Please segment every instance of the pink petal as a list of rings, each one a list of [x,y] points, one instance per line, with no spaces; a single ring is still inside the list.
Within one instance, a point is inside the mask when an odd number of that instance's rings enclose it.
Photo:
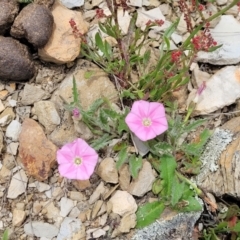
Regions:
[[[163,105],[159,103],[155,102],[151,102],[150,104],[149,113],[149,117],[153,120],[157,118],[160,118],[165,117],[165,110]]]
[[[72,164],[66,165],[68,164],[62,164],[58,166],[58,168],[60,175],[69,179],[75,179],[76,171],[76,167]]]
[[[57,151],[57,160],[59,164],[67,163],[73,159],[74,157],[73,153],[72,152],[70,148],[69,150],[67,146],[66,148],[66,144],[64,147],[61,147],[63,148]]]
[[[146,127],[142,126],[137,132],[134,132],[135,134],[140,140],[145,141],[155,138],[157,135],[153,129],[152,127]]]
[[[149,105],[150,103],[146,101],[142,100],[138,100],[140,101],[135,101],[133,104],[132,109],[131,107],[131,112],[139,116],[140,119],[141,117],[141,119],[148,116],[149,109]]]
[[[77,156],[81,157],[86,150],[89,146],[83,139],[79,138],[74,141],[74,145],[72,147],[73,151],[75,156]]]
[[[134,132],[138,130],[138,128],[142,126],[142,118],[141,118],[135,114],[131,112],[126,116],[125,121],[126,123],[130,129],[130,130]]]

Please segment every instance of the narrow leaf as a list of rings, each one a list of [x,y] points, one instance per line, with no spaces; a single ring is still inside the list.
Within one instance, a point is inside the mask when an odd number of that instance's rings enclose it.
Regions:
[[[204,125],[202,124],[206,122],[206,120],[204,119],[200,119],[195,121],[194,121],[190,123],[186,126],[183,128],[183,132],[189,132],[196,129],[198,127],[202,125]]]
[[[178,203],[181,198],[183,194],[184,189],[184,185],[185,185],[183,181],[181,184],[175,175],[174,178],[172,188],[171,202],[172,206],[174,206]]]
[[[100,50],[101,52],[105,54],[105,51],[104,44],[100,35],[98,31],[95,36],[95,41],[96,45]]]
[[[120,169],[122,165],[126,162],[128,155],[127,150],[127,146],[124,146],[120,151],[118,155],[118,159],[116,163],[116,166],[118,170]]]
[[[163,203],[159,202],[151,202],[153,203],[148,203],[143,206],[139,207],[139,208],[136,214],[137,218],[137,223],[136,227],[138,228],[142,228],[147,226],[154,222],[155,220],[159,218],[165,207]]]
[[[184,201],[186,201],[188,205],[186,207],[182,208],[182,211],[186,212],[195,211],[201,211],[202,209],[202,207],[198,200],[194,197],[189,197],[188,199],[184,199]]]
[[[108,134],[104,134],[103,136],[97,139],[92,142],[91,147],[95,149],[96,151],[103,148],[107,145],[108,145],[110,141],[113,138]]]
[[[129,168],[131,176],[135,179],[136,178],[137,178],[139,172],[142,167],[143,161],[142,163],[142,159],[141,157],[137,157],[134,155],[132,155],[129,160]]]

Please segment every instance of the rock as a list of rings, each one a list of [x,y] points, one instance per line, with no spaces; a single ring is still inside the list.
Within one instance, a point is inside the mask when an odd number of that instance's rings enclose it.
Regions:
[[[112,209],[112,212],[115,213],[120,214],[118,215],[122,216],[126,214],[135,213],[137,209],[137,205],[134,198],[128,192],[124,191],[117,190],[114,194],[110,199],[107,204],[109,207],[109,204]]]
[[[95,219],[97,215],[103,204],[103,200],[99,200],[97,201],[96,201],[94,205],[92,210],[91,219]]]
[[[95,65],[85,60],[80,59],[77,63],[75,68],[70,72],[62,82],[59,87],[54,93],[52,97],[52,101],[54,102],[57,107],[61,109],[63,104],[61,98],[58,96],[61,96],[65,101],[69,103],[73,101],[72,91],[73,83],[73,76],[75,76],[77,86],[80,100],[83,109],[88,109],[95,100],[105,97],[109,99],[111,102],[116,103],[118,98],[118,94],[113,84],[109,79],[106,73]],[[86,72],[91,72],[93,73],[90,77],[86,78]]]
[[[92,236],[96,239],[100,238],[101,236],[105,236],[106,233],[107,232],[102,229],[98,229],[96,230],[93,232],[92,231]]]
[[[69,194],[69,198],[72,200],[76,201],[80,201],[85,200],[85,196],[80,192],[74,191],[70,191]]]
[[[31,105],[43,99],[46,94],[46,92],[45,91],[40,88],[42,87],[35,86],[31,84],[25,84],[23,91],[21,102],[24,105]]]
[[[4,183],[8,182],[10,178],[11,174],[11,172],[7,167],[3,165],[1,168],[0,173],[0,182],[1,184]]]
[[[84,0],[61,0],[61,3],[66,7],[71,9],[71,8],[83,6],[84,4]]]
[[[26,212],[22,210],[16,209],[14,209],[13,212],[13,216],[12,225],[17,227],[21,226],[21,225],[25,219],[26,217]]]
[[[67,63],[74,61],[80,52],[81,38],[76,38],[72,32],[72,29],[69,22],[72,18],[75,21],[76,25],[81,33],[83,34],[87,32],[87,25],[84,21],[80,12],[70,10],[61,5],[57,0],[53,6],[52,13],[54,20],[54,26],[52,34],[47,44],[42,48],[38,50],[38,54],[41,59],[45,61],[53,62],[58,64],[62,64]]]
[[[24,225],[24,230],[25,234],[30,235],[30,236],[33,235],[37,237],[45,237],[51,239],[56,236],[58,235],[59,229],[55,226],[48,223],[33,221],[34,222],[30,222]]]
[[[102,179],[103,180],[108,183],[118,183],[118,173],[116,168],[116,164],[114,160],[111,158],[105,158],[105,159],[101,161],[97,170],[97,173]]]
[[[40,192],[44,192],[50,189],[51,188],[49,184],[48,186],[48,184],[36,181],[28,185],[28,187],[34,187],[34,188],[36,187],[39,193]]]
[[[74,204],[72,200],[68,198],[64,197],[62,197],[60,202],[61,208],[60,212],[60,216],[65,217],[67,216],[74,206]]]
[[[210,113],[229,105],[235,102],[240,96],[240,67],[234,66],[230,66],[221,69],[212,76],[206,83],[206,88],[204,89],[199,97],[194,113],[196,115],[205,114]],[[225,97],[218,97],[223,96]]]
[[[72,183],[77,190],[81,191],[86,189],[90,187],[91,185],[90,181],[88,180],[73,180]]]
[[[122,190],[127,191],[129,187],[130,183],[131,177],[129,170],[129,165],[127,164],[123,164],[123,165],[119,170],[119,183]]]
[[[18,148],[19,144],[18,142],[11,142],[11,143],[7,145],[7,153],[9,153],[13,155],[16,155],[17,153]]]
[[[0,100],[0,112],[2,112],[5,108],[4,104],[3,106],[2,100]]]
[[[15,115],[12,108],[9,107],[5,109],[0,115],[0,126],[3,126],[1,127],[5,126],[11,122],[15,117]]]
[[[85,228],[81,221],[78,219],[77,219],[66,217],[61,224],[60,230],[57,237],[57,240],[60,240],[73,239],[74,235],[75,237],[75,239],[85,239]],[[77,234],[79,238],[76,238],[75,234]]]
[[[128,12],[129,11],[127,11],[122,8],[118,8],[117,11],[117,16],[119,24],[120,29],[121,29],[123,34],[127,34],[128,32],[129,27],[131,19],[131,17]]]
[[[9,154],[5,154],[3,158],[3,165],[10,170],[12,170],[15,166],[15,157],[13,155]]]
[[[60,124],[61,120],[55,107],[54,103],[50,101],[40,101],[35,103],[34,104],[34,108],[36,116],[37,114],[38,120],[43,126],[44,126],[47,133],[50,133]]]
[[[92,194],[89,199],[89,204],[92,204],[96,202],[100,197],[104,195],[107,191],[106,187],[105,187],[103,182],[101,181],[99,185],[97,187]]]
[[[26,170],[29,175],[35,177],[38,181],[42,181],[47,179],[50,171],[56,162],[56,155],[57,147],[50,141],[46,137],[42,129],[38,123],[31,119],[25,119],[22,125],[22,129],[19,138],[20,147],[19,148],[19,153],[20,159]]]
[[[9,81],[20,82],[28,80],[33,77],[35,70],[31,57],[26,46],[13,39],[9,37],[4,37],[0,36],[0,46],[1,44],[0,53],[0,79],[5,81]]]
[[[226,5],[228,1],[229,0],[216,0],[217,5],[219,6]]]
[[[29,106],[26,106],[22,107],[17,107],[16,110],[17,115],[19,116],[22,121],[26,118],[29,118],[30,116],[31,111],[31,107]]]
[[[0,13],[0,35],[4,35],[4,34],[8,28],[9,29],[15,18],[18,13],[19,9],[19,3],[14,0],[0,0],[0,6],[1,4]]]
[[[24,171],[25,170],[21,170],[19,171],[13,175],[8,190],[7,198],[14,199],[18,197],[20,195],[26,191],[26,187],[27,185],[28,179]]]
[[[156,239],[187,240],[193,239],[192,236],[194,230],[194,226],[199,218],[201,214],[201,211],[196,212],[182,213],[173,212],[172,210],[166,209],[165,209],[161,216],[157,221],[150,225],[139,230],[137,230],[131,240],[137,240]]]
[[[59,208],[56,207],[53,202],[51,202],[45,205],[47,206],[45,207],[47,211],[46,215],[48,219],[52,219],[54,220],[58,217],[60,216],[60,212]]]
[[[134,214],[126,214],[128,215],[124,215],[121,220],[120,225],[118,228],[118,230],[122,233],[126,233],[130,231],[130,229],[134,228],[136,225],[136,215]]]
[[[32,44],[36,47],[39,48],[44,47],[44,46],[48,41],[51,35],[53,27],[53,17],[50,11],[47,7],[33,3],[31,3],[24,7],[16,18],[11,28],[11,32],[10,33],[13,37],[18,38],[25,38]]]
[[[16,141],[18,140],[21,129],[21,125],[17,120],[13,120],[8,126],[6,130],[6,137],[10,138],[12,141]]]
[[[240,24],[238,20],[236,19],[231,15],[222,15],[220,21],[214,29],[210,29],[210,32],[214,40],[220,45],[222,44],[222,46],[218,49],[212,52],[204,52],[202,51],[198,52],[196,60],[200,62],[205,62],[216,65],[225,65],[236,64],[240,62],[240,52],[237,50],[240,49],[240,35],[239,35],[235,33],[240,31]]]
[[[143,161],[143,165],[141,170],[140,170],[137,178],[132,181],[129,187],[128,192],[132,194],[133,195],[140,197],[142,196],[152,189],[152,185],[155,180],[155,178],[153,170],[150,163],[147,161]]]
[[[196,179],[198,185],[202,188],[209,192],[213,192],[215,195],[220,196],[227,194],[235,197],[240,198],[240,188],[239,175],[240,171],[239,166],[239,150],[240,130],[239,123],[240,117],[236,117],[225,123],[218,132],[218,138],[213,138],[212,136],[206,147],[206,150],[208,147],[208,154],[203,154],[200,159],[202,160],[203,166],[200,173]],[[207,157],[211,154],[215,154],[215,163],[214,167],[208,166],[208,163],[213,161],[211,157]],[[215,133],[213,136],[217,135]]]
[[[1,130],[0,132],[0,154],[2,152],[4,145],[3,146],[4,142],[3,140],[4,138],[4,134]]]

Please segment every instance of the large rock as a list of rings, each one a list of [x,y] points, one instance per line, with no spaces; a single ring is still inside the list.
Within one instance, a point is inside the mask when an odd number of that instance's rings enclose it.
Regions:
[[[20,144],[19,149],[19,153],[20,159],[28,174],[36,178],[37,180],[42,181],[47,179],[50,171],[56,161],[56,155],[57,147],[51,142],[47,139],[41,127],[38,123],[31,119],[25,119],[22,125],[22,130],[19,137],[19,142]]]
[[[14,0],[0,0],[0,35],[3,35],[8,28],[10,28],[10,27],[16,16],[18,14],[19,8],[18,2]]]
[[[53,17],[51,12],[47,7],[33,3],[29,4],[25,7],[23,9],[20,13],[15,20],[13,25],[11,28],[11,35],[16,38],[25,38],[32,44],[36,47],[43,47],[48,41],[51,35],[53,27]]]
[[[231,15],[222,15],[220,21],[215,28],[210,30],[212,36],[215,41],[217,41],[218,45],[222,45],[220,48],[212,52],[206,52],[200,51],[197,55],[197,61],[201,62],[205,62],[216,65],[225,65],[236,64],[240,62],[240,36],[238,33],[240,30],[240,22]]]
[[[0,47],[1,45],[0,52],[0,79],[5,81],[9,81],[20,82],[28,80],[33,77],[35,70],[31,57],[26,46],[13,39],[10,37],[4,37],[0,36]]]
[[[52,13],[54,20],[54,25],[52,34],[47,44],[43,48],[39,49],[38,53],[41,59],[45,61],[53,62],[58,64],[62,64],[74,61],[80,52],[81,38],[76,38],[72,32],[73,31],[69,22],[72,18],[76,23],[76,25],[82,34],[86,33],[88,28],[86,23],[84,21],[80,12],[70,10],[61,5],[57,0],[53,7]]]
[[[53,93],[52,99],[57,107],[58,108],[62,108],[63,104],[62,99],[69,103],[73,101],[72,89],[73,87],[73,77],[75,77],[81,104],[84,109],[88,109],[94,101],[100,98],[106,97],[112,102],[116,103],[118,98],[118,94],[113,83],[109,79],[106,73],[94,64],[91,63],[85,60],[78,60],[76,67],[70,72],[62,82],[57,90]],[[86,77],[87,73],[92,73],[91,77]]]

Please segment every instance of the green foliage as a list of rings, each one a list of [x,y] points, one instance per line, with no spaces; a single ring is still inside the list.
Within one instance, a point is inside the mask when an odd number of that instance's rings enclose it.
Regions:
[[[118,159],[116,163],[116,166],[118,170],[121,168],[121,167],[126,161],[128,159],[127,146],[123,146],[121,150],[120,150],[118,155]]]
[[[142,167],[143,161],[142,163],[142,158],[140,157],[136,157],[135,155],[131,155],[131,157],[129,159],[129,168],[131,176],[135,179],[136,178],[137,178],[139,171]]]
[[[153,203],[148,203],[141,207],[139,207],[136,214],[137,218],[137,223],[136,227],[138,228],[142,228],[154,222],[160,216],[163,211],[165,207],[165,206],[163,203],[159,202],[151,202]]]
[[[35,0],[16,0],[20,3],[24,3],[28,4],[33,2]]]
[[[3,234],[2,239],[3,240],[8,240],[8,230],[6,229]]]

